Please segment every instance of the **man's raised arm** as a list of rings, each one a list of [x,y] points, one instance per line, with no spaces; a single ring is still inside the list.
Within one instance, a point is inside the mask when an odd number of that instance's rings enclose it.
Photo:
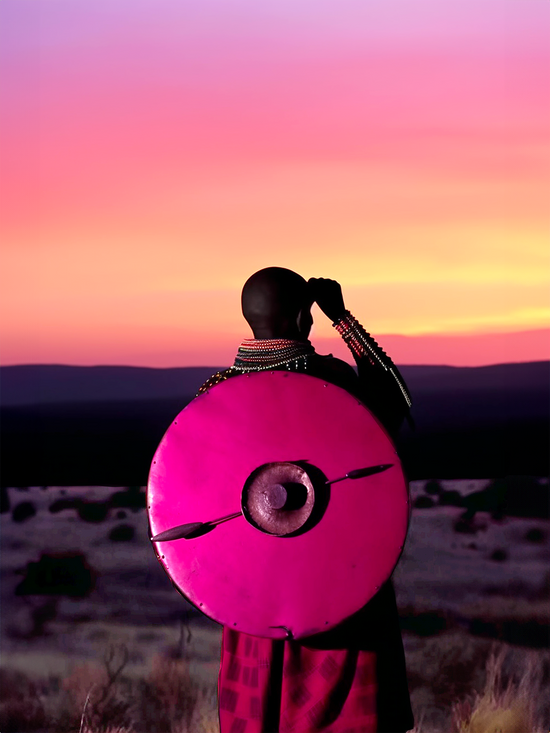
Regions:
[[[391,359],[355,318],[345,307],[341,287],[338,282],[324,278],[311,278],[308,282],[314,300],[341,336],[352,353],[357,364],[361,395],[365,403],[381,421],[389,432],[394,437],[405,418],[410,419],[411,398],[403,377]]]

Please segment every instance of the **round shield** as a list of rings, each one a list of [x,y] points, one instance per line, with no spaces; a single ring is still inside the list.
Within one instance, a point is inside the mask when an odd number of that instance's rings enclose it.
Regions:
[[[252,635],[271,638],[301,638],[330,629],[363,607],[391,575],[402,551],[410,516],[408,488],[394,445],[376,418],[359,400],[340,387],[303,373],[276,371],[245,374],[225,380],[194,399],[170,425],[155,454],[148,481],[147,502],[153,544],[159,560],[177,588],[193,604],[217,622]]]

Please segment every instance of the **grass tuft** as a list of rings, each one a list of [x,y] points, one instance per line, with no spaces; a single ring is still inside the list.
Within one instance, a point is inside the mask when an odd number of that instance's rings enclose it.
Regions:
[[[507,652],[506,648],[501,648],[498,652],[492,649],[487,662],[487,674],[485,688],[482,693],[474,696],[473,700],[459,701],[453,705],[451,717],[451,733],[522,733],[542,731],[542,721],[536,719],[537,699],[542,687],[542,671],[540,665],[536,665],[535,656],[531,654],[526,655],[526,662],[519,682],[515,682],[510,678],[506,679],[504,668]]]

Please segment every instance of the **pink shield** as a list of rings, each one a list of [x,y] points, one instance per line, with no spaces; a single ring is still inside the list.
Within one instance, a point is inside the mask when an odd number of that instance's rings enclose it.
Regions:
[[[402,552],[410,516],[408,487],[393,443],[379,422],[359,400],[341,388],[303,373],[276,371],[246,374],[226,380],[193,400],[170,425],[154,456],[147,487],[147,504],[152,537],[185,524],[196,523],[198,528],[190,537],[153,542],[157,557],[176,586],[187,599],[215,621],[252,635],[271,638],[302,638],[332,628],[364,606],[390,576]],[[341,478],[360,469],[368,469],[357,478]],[[216,525],[209,522],[232,515],[238,516]]]

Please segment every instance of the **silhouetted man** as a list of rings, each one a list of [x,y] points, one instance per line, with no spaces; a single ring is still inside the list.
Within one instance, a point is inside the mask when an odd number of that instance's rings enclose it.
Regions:
[[[328,733],[367,733],[372,732],[401,733],[414,727],[406,678],[405,662],[393,586],[389,580],[364,608],[330,631],[304,639],[282,641],[253,637],[224,626],[219,681],[219,705],[221,733],[310,733],[321,731]],[[410,397],[403,379],[391,360],[345,307],[340,285],[332,280],[320,278],[307,281],[296,273],[283,268],[272,267],[261,270],[250,277],[242,290],[242,310],[255,338],[242,340],[232,367],[215,375],[202,386],[200,392],[231,376],[252,371],[286,369],[304,372],[340,386],[362,399],[394,438],[404,418],[409,416]],[[352,351],[358,370],[358,374],[343,360],[317,354],[308,339],[312,324],[311,307],[315,301]]]

